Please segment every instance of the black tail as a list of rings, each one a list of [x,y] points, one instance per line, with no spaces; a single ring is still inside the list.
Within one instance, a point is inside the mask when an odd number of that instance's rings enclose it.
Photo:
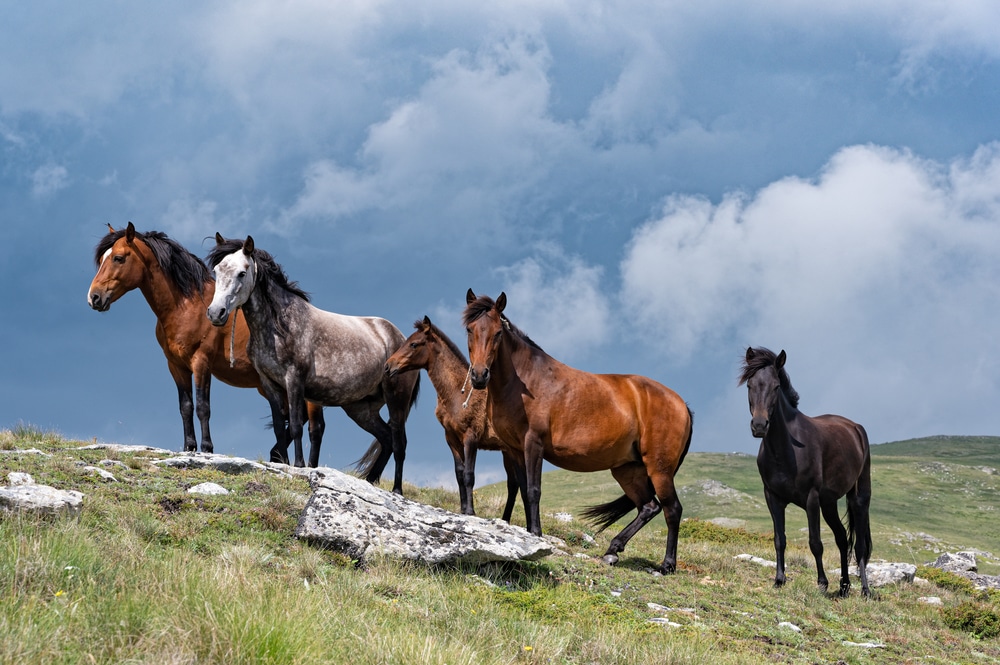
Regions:
[[[607,528],[632,511],[636,510],[636,506],[625,494],[620,497],[610,502],[593,506],[584,510],[582,514],[584,519],[590,522],[597,527],[597,533],[599,533]]]
[[[379,459],[382,449],[381,445],[378,439],[373,439],[372,443],[367,451],[363,454],[361,458],[354,462],[353,466],[358,475],[363,478],[367,477]]]

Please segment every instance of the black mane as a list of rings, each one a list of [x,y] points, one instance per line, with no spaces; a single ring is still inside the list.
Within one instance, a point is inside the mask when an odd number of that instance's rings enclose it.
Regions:
[[[764,347],[754,347],[753,356],[749,361],[744,357],[742,371],[738,385],[742,385],[758,371],[767,367],[774,367],[778,355]],[[798,409],[799,397],[797,391],[792,387],[788,374],[783,366],[778,371],[779,385],[792,406]]]
[[[474,322],[490,311],[495,308],[495,302],[491,297],[484,295],[476,297],[476,300],[468,304],[463,315],[463,325],[467,326]],[[519,339],[530,346],[544,353],[543,349],[522,331],[513,324],[501,313],[500,318],[506,328]]]
[[[283,269],[267,251],[255,247],[252,255],[257,263],[258,269],[257,280],[265,285],[272,284],[289,293],[308,302],[310,298],[309,294],[300,288],[298,283],[289,279]],[[213,269],[227,256],[243,249],[244,241],[237,239],[224,239],[223,243],[217,243],[212,249],[206,258],[207,265]]]
[[[160,267],[177,285],[184,296],[191,296],[202,291],[206,283],[212,280],[209,270],[200,259],[164,233],[156,231],[142,232],[135,231],[135,238],[144,242],[149,248]],[[118,240],[125,236],[126,229],[107,233],[97,244],[94,257],[95,265],[99,266],[104,255]]]

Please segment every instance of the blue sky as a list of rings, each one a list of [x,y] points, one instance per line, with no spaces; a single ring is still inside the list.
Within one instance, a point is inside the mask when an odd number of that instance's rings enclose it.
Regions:
[[[109,223],[165,232],[202,257],[216,231],[231,237],[251,234],[325,310],[386,317],[406,333],[425,313],[464,345],[459,319],[466,290],[509,297],[508,316],[552,355],[583,370],[645,374],[677,390],[695,410],[694,451],[757,451],[737,370],[747,344],[783,349],[805,414],[840,413],[865,424],[873,443],[936,434],[1000,434],[1000,260],[1000,5],[986,1],[797,2],[377,2],[187,2],[163,8],[138,3],[4,3],[0,61],[0,269],[8,303],[0,322],[0,428],[25,422],[75,438],[180,448],[182,436],[175,389],[153,335],[154,317],[139,292],[130,293],[101,315],[86,305],[94,247]],[[266,403],[257,393],[214,382],[212,429],[217,451],[257,458],[271,446]],[[434,392],[428,379],[410,422],[406,480],[454,486],[450,457],[433,414]],[[321,463],[344,468],[363,452],[370,438],[332,408]],[[482,454],[479,479],[491,481],[502,473],[498,455]]]

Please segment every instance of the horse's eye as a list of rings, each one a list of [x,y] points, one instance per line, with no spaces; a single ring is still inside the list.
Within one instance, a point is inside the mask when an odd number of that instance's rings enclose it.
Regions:
[[[238,279],[242,279],[245,277],[246,273],[246,271],[242,271],[238,273],[237,277]]]
[[[126,258],[124,255],[117,255],[113,256],[113,258],[114,263],[122,264],[125,262]]]

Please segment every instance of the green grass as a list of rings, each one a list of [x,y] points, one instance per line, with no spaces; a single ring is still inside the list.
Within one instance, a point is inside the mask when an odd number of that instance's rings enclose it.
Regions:
[[[543,482],[543,529],[566,540],[566,552],[538,562],[431,568],[382,558],[361,563],[299,542],[291,535],[310,490],[305,481],[262,473],[237,476],[206,470],[163,469],[150,465],[153,454],[77,450],[80,444],[24,427],[25,433],[0,432],[0,449],[39,448],[50,456],[0,454],[0,471],[29,471],[38,482],[85,493],[84,510],[76,520],[7,515],[0,518],[0,663],[775,663],[1000,663],[1000,641],[994,637],[997,597],[980,594],[944,576],[926,584],[883,588],[878,601],[830,598],[815,587],[811,556],[790,521],[789,585],[773,590],[773,570],[734,560],[742,551],[773,559],[769,519],[762,505],[754,460],[745,456],[691,454],[678,474],[687,520],[681,527],[678,574],[662,578],[647,572],[662,560],[665,532],[662,519],[640,531],[613,569],[598,561],[613,533],[596,535],[587,524],[553,517],[618,495],[610,475],[549,472]],[[923,540],[892,546],[899,533],[931,533],[961,547],[995,548],[993,531],[984,532],[965,510],[986,501],[997,488],[972,467],[996,464],[987,449],[943,463],[910,444],[899,454],[876,453],[876,556],[888,558],[894,547],[920,563],[935,558]],[[455,509],[456,493],[405,486],[408,498]],[[125,464],[111,469],[120,482],[109,483],[83,472],[77,462],[92,464],[111,456]],[[478,489],[477,504],[484,517],[499,516],[504,488]],[[194,498],[185,490],[205,480],[223,484],[231,495]],[[930,516],[927,501],[905,501],[906,492],[935,492],[942,502]],[[744,494],[708,495],[701,486],[713,479]],[[726,529],[706,521],[721,516],[746,520],[746,528]],[[844,641],[882,643],[878,650],[845,646]],[[927,594],[943,598],[943,608],[917,602]],[[800,626],[801,634],[779,626],[785,620]],[[927,481],[906,486],[906,475]],[[667,618],[675,628],[649,622]]]

